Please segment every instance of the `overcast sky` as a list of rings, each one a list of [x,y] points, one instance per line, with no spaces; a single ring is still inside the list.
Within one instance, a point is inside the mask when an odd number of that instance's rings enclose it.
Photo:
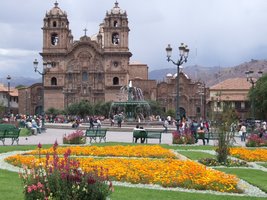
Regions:
[[[129,38],[129,48],[133,55],[131,61],[138,61],[148,65],[150,71],[157,69],[175,67],[173,64],[167,62],[165,49],[167,44],[171,44],[173,48],[173,59],[178,60],[178,47],[182,41],[189,46],[190,50],[188,61],[184,66],[194,65],[196,64],[209,67],[216,66],[226,67],[233,66],[255,59],[266,59],[267,55],[267,0],[261,0],[150,0],[118,0],[120,8],[127,11],[130,31]],[[49,11],[54,5],[55,0],[7,0],[9,1],[0,0],[0,77],[6,77],[8,74],[12,76],[39,77],[34,71],[32,62],[36,58],[41,61],[39,54],[42,49],[42,31],[41,29],[46,11]],[[103,20],[107,11],[113,8],[115,0],[58,0],[59,6],[62,10],[67,12],[70,25],[75,41],[84,35],[83,29],[86,27],[88,30],[87,35],[92,35],[98,33],[99,25]]]

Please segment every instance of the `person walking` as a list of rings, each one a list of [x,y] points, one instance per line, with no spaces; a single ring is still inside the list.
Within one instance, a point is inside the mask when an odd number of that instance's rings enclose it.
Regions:
[[[204,146],[205,144],[205,131],[203,126],[200,126],[197,130],[198,138],[202,139],[203,143]]]
[[[90,129],[94,128],[94,121],[93,117],[90,117],[89,121],[90,125]]]
[[[246,133],[247,133],[245,124],[243,123],[241,126],[240,130],[242,133],[241,138],[241,142],[244,141],[245,143],[246,137]]]
[[[195,121],[197,120],[193,120],[193,121],[190,127],[191,132],[193,135],[195,139],[195,143],[199,142],[198,141],[198,136],[197,131],[199,126],[197,122]]]

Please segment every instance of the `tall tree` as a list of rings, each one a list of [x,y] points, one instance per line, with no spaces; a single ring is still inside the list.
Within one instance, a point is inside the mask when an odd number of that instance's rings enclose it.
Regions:
[[[253,87],[250,89],[248,97],[249,97],[250,102],[253,102],[254,100],[255,112],[255,116],[260,119],[267,119],[267,74],[266,74],[259,78],[254,87],[253,89]]]

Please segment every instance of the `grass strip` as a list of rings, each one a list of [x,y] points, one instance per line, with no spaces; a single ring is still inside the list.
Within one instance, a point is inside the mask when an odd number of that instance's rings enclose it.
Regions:
[[[174,145],[162,144],[161,146],[168,149],[181,150],[215,150],[215,147],[210,145],[204,145],[206,146],[198,145]]]
[[[0,191],[0,199],[7,200],[20,200],[24,199],[23,190],[23,186],[21,181],[20,180],[18,173],[9,171],[3,170],[0,169],[0,186],[1,184]]]
[[[267,172],[262,171],[258,170],[248,169],[230,168],[216,168],[216,170],[222,171],[227,173],[236,175],[240,178],[255,186],[256,186],[262,190],[262,191],[267,192]]]
[[[119,186],[115,186],[114,189],[114,193],[112,193],[111,198],[113,200],[153,200],[190,200],[195,199],[216,200],[262,200],[266,198],[253,197],[241,196],[216,195],[210,194],[192,193],[184,192],[173,191],[157,190],[152,189],[136,188],[125,187]]]
[[[3,146],[0,146],[0,153],[5,153],[11,151],[24,151],[37,149],[37,145],[7,145]],[[52,146],[53,145],[43,145],[42,144],[43,148],[48,148]]]
[[[214,155],[212,155],[208,153],[203,152],[189,151],[178,151],[180,150],[176,151],[180,154],[181,154],[192,160],[198,160],[204,158],[216,158],[216,156]]]

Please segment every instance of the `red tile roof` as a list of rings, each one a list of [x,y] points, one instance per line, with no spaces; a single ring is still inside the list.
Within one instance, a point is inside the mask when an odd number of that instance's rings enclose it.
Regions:
[[[233,79],[228,79],[221,82],[211,87],[210,86],[210,90],[249,90],[251,87],[252,86],[251,83],[248,82],[246,78],[231,78]]]
[[[15,88],[11,87],[10,90],[10,96],[18,96],[18,90]],[[8,93],[8,88],[6,87],[2,84],[0,84],[0,92],[4,92]]]

